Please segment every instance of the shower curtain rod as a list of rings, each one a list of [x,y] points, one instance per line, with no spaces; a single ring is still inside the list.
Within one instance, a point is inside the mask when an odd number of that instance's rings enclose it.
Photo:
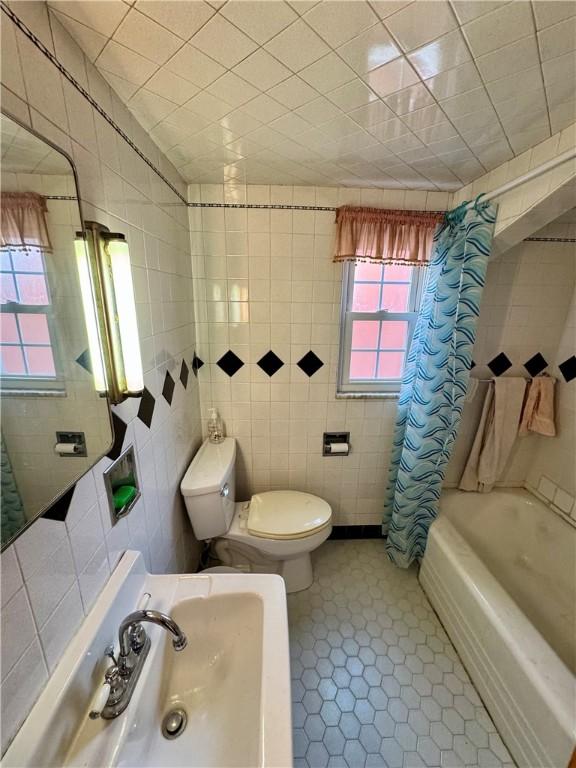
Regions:
[[[517,178],[507,183],[488,193],[482,194],[482,201],[487,201],[500,196],[509,192],[521,185],[536,178],[566,162],[576,159],[576,148],[567,151],[548,161]],[[471,208],[474,204],[474,200],[468,204]]]

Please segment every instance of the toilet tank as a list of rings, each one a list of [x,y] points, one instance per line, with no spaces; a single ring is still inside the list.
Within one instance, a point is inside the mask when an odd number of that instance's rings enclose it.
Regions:
[[[194,457],[181,483],[180,488],[185,501],[186,507],[196,538],[202,540],[213,538],[225,534],[230,527],[234,513],[235,501],[235,460],[236,446],[234,438],[227,437],[223,442],[217,444],[205,441]]]

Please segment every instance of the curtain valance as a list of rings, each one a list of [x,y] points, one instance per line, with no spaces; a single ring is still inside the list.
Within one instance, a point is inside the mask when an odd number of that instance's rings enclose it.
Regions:
[[[46,251],[51,251],[52,247],[47,224],[47,209],[46,200],[41,195],[30,192],[2,192],[0,196],[0,247],[8,247],[21,249],[36,248]]]
[[[334,261],[360,261],[365,260],[393,264],[424,266],[430,262],[434,232],[437,226],[444,218],[444,212],[411,211],[360,207],[344,206],[337,209],[336,216],[337,235]]]

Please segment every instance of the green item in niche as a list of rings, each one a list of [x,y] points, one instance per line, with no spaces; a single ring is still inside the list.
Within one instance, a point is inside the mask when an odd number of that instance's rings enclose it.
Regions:
[[[113,494],[114,509],[119,510],[123,508],[132,501],[133,501],[137,494],[137,490],[134,486],[124,485],[116,489]]]

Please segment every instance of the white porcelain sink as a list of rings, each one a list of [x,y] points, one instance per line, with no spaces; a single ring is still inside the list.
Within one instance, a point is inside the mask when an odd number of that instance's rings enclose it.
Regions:
[[[287,768],[292,765],[288,639],[284,585],[280,577],[265,575],[232,575],[152,576],[144,571],[138,553],[127,553],[2,761],[3,766],[82,766],[100,768],[107,766],[213,768]],[[121,619],[137,606],[143,592],[152,594],[148,607],[170,614],[189,638],[186,649],[177,653],[173,650],[170,637],[159,628],[146,625],[153,645],[127,711],[114,720],[91,720],[87,717],[91,698],[106,665],[100,662],[105,646],[115,637]],[[187,725],[179,737],[168,741],[161,732],[163,717],[176,708],[186,711]]]

